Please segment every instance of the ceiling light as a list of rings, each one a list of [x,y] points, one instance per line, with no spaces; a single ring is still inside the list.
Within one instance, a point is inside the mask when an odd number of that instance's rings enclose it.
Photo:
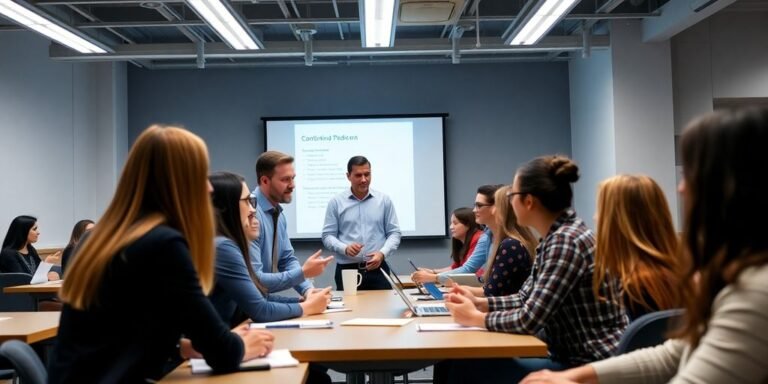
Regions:
[[[187,0],[189,5],[193,7],[200,17],[206,21],[219,35],[223,40],[233,48],[237,50],[254,50],[262,48],[260,44],[256,39],[249,31],[248,26],[242,23],[239,19],[223,0]]]
[[[514,45],[531,45],[536,43],[560,20],[568,13],[579,0],[544,0],[543,3],[539,1],[540,6],[528,14],[523,20],[514,30],[514,31],[506,41],[507,44]]]
[[[39,15],[21,4],[10,0],[0,0],[0,14],[20,24],[81,53],[107,53],[107,50],[93,43],[65,28],[59,25],[55,20]]]
[[[363,47],[369,48],[382,47],[391,47],[394,41],[395,19],[394,15],[398,0],[359,0],[360,18],[362,23],[361,30]]]

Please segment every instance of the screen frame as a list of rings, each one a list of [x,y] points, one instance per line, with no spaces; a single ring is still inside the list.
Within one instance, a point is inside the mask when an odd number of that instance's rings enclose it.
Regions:
[[[450,217],[450,213],[448,209],[448,200],[447,185],[448,183],[446,165],[446,123],[450,113],[422,113],[420,114],[375,114],[353,115],[289,116],[265,116],[261,117],[263,132],[264,152],[268,150],[267,145],[268,141],[267,126],[267,121],[316,120],[371,119],[404,118],[433,118],[438,117],[442,119],[442,152],[443,174],[444,217],[446,221],[443,226],[443,235],[403,235],[401,239],[415,240],[440,239],[450,239],[447,221]],[[315,238],[305,238],[290,238],[291,242],[314,242],[323,240],[319,237]]]

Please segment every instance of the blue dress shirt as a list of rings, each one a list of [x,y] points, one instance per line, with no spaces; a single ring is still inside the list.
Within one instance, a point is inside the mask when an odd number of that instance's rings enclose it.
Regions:
[[[399,247],[401,236],[397,216],[392,202],[388,196],[380,192],[369,189],[368,195],[362,199],[357,199],[349,189],[333,197],[328,204],[322,234],[322,240],[325,247],[335,253],[337,264],[360,263],[366,261],[365,254],[381,251],[387,258]],[[363,244],[363,250],[355,257],[350,257],[345,254],[346,247],[353,242]]]
[[[256,197],[258,206],[256,210],[257,218],[260,223],[260,237],[251,243],[252,266],[263,285],[271,292],[276,292],[288,289],[292,287],[302,295],[313,287],[311,283],[305,280],[301,265],[296,257],[289,237],[287,233],[287,222],[281,206],[274,207],[267,197],[263,195],[258,187],[251,194]],[[272,213],[276,209],[280,210],[277,224],[278,228],[277,244],[278,260],[278,272],[272,273],[272,245],[274,231]]]
[[[485,228],[477,243],[473,252],[463,265],[458,268],[438,274],[438,278],[441,283],[444,284],[448,278],[447,274],[459,274],[474,273],[483,266],[487,261],[489,251],[492,244],[492,234],[490,229]]]

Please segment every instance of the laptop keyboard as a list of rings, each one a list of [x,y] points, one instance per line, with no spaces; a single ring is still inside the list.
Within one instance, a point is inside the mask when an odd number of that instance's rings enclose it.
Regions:
[[[440,306],[419,306],[419,310],[422,312],[427,313],[447,313],[449,312],[446,307]]]

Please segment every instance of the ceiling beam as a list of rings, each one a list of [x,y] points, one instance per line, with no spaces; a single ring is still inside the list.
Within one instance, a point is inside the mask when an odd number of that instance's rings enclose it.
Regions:
[[[409,39],[397,41],[395,48],[362,48],[356,40],[334,41],[315,41],[313,47],[313,56],[317,58],[347,56],[356,57],[361,56],[366,57],[451,55],[453,51],[451,43],[445,39]],[[79,54],[55,45],[51,46],[49,54],[52,59],[67,61],[117,61],[141,59],[156,60],[197,59],[198,53],[196,44],[160,44],[126,45],[115,47],[115,53],[96,55]],[[581,36],[552,36],[546,37],[537,44],[529,46],[510,46],[501,43],[498,38],[489,37],[482,40],[481,48],[475,47],[475,38],[462,38],[459,45],[459,52],[462,56],[486,54],[511,54],[562,51],[578,51],[582,49]],[[245,58],[259,59],[290,58],[303,58],[305,54],[304,45],[293,42],[272,42],[265,49],[256,51],[240,51],[232,49],[223,43],[207,43],[204,55],[206,59]],[[609,46],[609,36],[592,36],[592,49],[603,49]]]

